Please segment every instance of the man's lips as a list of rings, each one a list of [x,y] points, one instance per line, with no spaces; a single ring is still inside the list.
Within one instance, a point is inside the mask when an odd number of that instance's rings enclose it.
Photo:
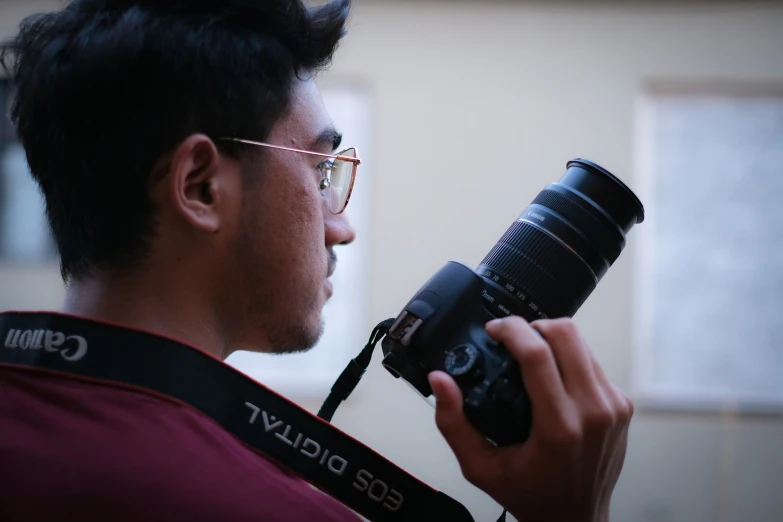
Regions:
[[[328,261],[327,259],[328,266],[327,279],[331,277],[334,273],[336,269],[337,261],[337,257],[335,251],[330,249],[328,252]]]
[[[334,251],[330,249],[328,253],[328,268],[327,275],[325,280],[325,284],[329,296],[333,295],[334,288],[331,280],[330,279],[335,272],[336,268],[337,261],[337,257]]]

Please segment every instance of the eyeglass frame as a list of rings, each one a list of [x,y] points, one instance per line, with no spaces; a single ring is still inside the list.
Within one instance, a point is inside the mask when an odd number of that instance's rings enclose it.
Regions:
[[[292,152],[302,153],[327,158],[334,158],[335,160],[348,161],[353,164],[351,179],[346,198],[344,204],[339,212],[333,212],[330,208],[330,212],[335,215],[339,215],[343,213],[347,207],[351,197],[359,165],[361,164],[358,148],[354,147],[350,147],[336,154],[328,154],[276,145],[238,138],[223,137],[218,139],[218,141],[228,141]],[[350,149],[354,150],[357,157],[344,156],[340,154]],[[320,169],[323,175],[321,183],[326,179],[331,183],[331,175]]]

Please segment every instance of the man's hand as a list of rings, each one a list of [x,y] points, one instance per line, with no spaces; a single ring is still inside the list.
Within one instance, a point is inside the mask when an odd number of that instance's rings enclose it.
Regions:
[[[531,437],[523,444],[500,447],[493,446],[472,426],[463,414],[463,400],[459,387],[446,373],[432,372],[430,382],[437,400],[436,421],[439,429],[453,450],[467,480],[490,495],[521,522],[608,522],[610,499],[624,462],[628,427],[633,411],[632,401],[623,391],[610,383],[571,320],[565,319],[538,321],[530,325],[521,318],[513,317],[488,323],[486,329],[491,338],[505,346],[518,362],[533,409]]]

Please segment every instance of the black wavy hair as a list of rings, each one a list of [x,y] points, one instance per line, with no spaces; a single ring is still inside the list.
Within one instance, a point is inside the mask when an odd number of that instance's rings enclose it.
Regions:
[[[57,246],[64,280],[86,276],[96,269],[132,270],[143,262],[155,231],[155,212],[148,190],[151,172],[157,161],[193,133],[203,133],[214,138],[234,135],[262,141],[288,107],[293,80],[303,72],[314,73],[328,65],[345,30],[351,0],[336,0],[310,9],[298,0],[74,0],[61,11],[30,16],[23,21],[18,35],[0,45],[0,65],[12,79],[16,96],[10,112],[34,178],[44,194],[48,220]]]

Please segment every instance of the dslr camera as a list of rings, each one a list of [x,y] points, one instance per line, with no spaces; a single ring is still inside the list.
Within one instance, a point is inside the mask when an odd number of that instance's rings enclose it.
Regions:
[[[427,378],[430,371],[441,370],[452,376],[461,388],[467,418],[488,440],[498,446],[524,442],[528,438],[531,427],[531,407],[517,363],[504,347],[491,339],[484,330],[487,322],[512,315],[520,316],[530,322],[547,318],[573,317],[623,250],[629,230],[644,219],[644,207],[633,192],[609,171],[585,159],[575,159],[567,163],[567,170],[559,181],[546,187],[511,226],[476,270],[455,262],[449,262],[430,279],[407,304],[392,325],[382,343],[384,367],[393,375],[406,381],[426,399],[432,394]]]

